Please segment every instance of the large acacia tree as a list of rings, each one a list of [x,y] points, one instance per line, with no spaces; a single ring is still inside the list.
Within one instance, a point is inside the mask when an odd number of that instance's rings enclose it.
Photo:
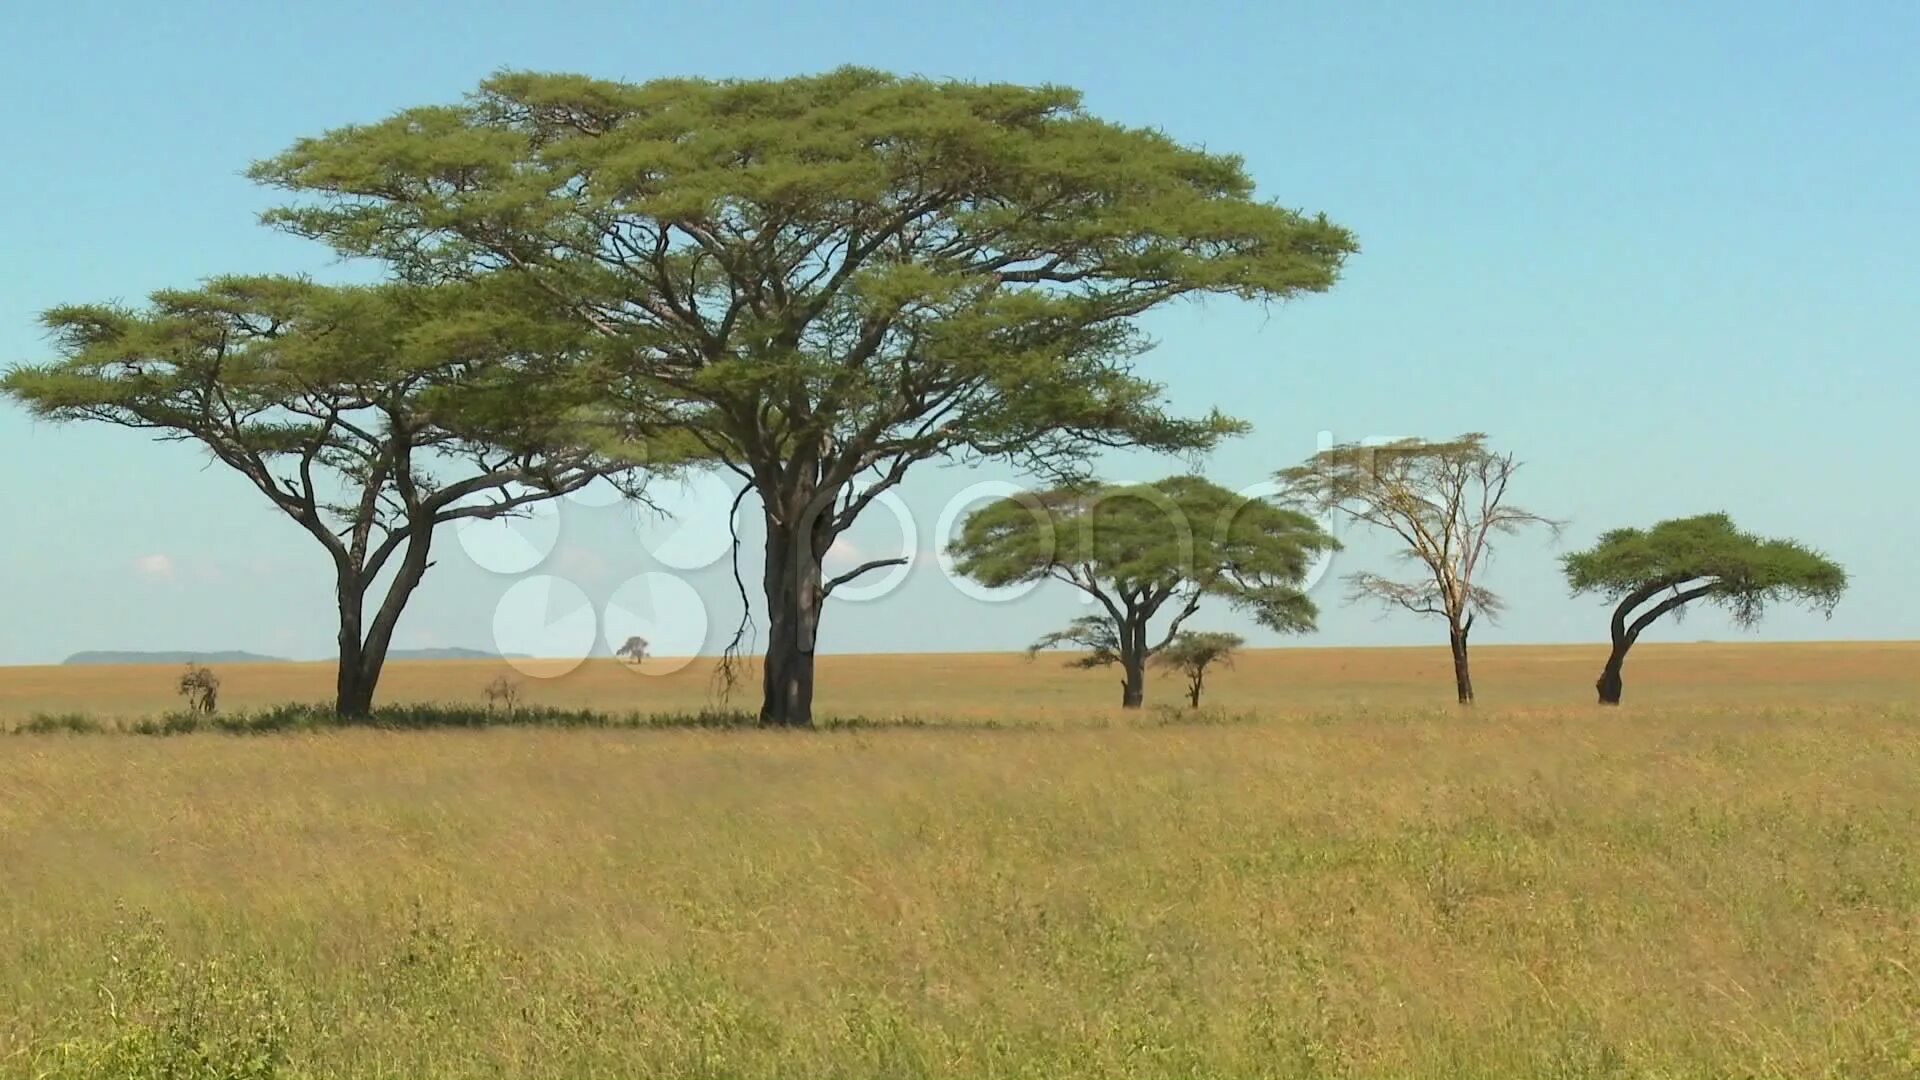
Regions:
[[[1596,685],[1600,704],[1619,704],[1623,689],[1623,666],[1629,650],[1648,627],[1671,612],[1676,619],[1695,601],[1723,607],[1741,627],[1757,624],[1771,603],[1795,602],[1830,615],[1847,586],[1846,573],[1836,562],[1795,540],[1762,538],[1739,530],[1726,514],[1716,513],[1660,522],[1649,529],[1621,528],[1604,533],[1593,548],[1564,556],[1563,565],[1573,595],[1595,593],[1617,603],[1610,624],[1611,652]]]
[[[1311,518],[1297,512],[1240,496],[1196,476],[1177,476],[1151,484],[1122,486],[1076,485],[995,500],[969,515],[950,547],[957,570],[992,588],[1051,578],[1075,587],[1098,603],[1102,613],[1086,616],[1034,643],[1030,652],[1067,644],[1086,651],[1075,663],[1084,667],[1120,666],[1123,707],[1143,704],[1147,662],[1181,639],[1182,626],[1209,596],[1254,616],[1263,625],[1286,633],[1313,630],[1317,610],[1300,587],[1317,554],[1338,546]],[[1165,615],[1165,630],[1155,636],[1152,621]]]
[[[463,518],[493,518],[580,487],[621,465],[591,448],[618,437],[583,419],[597,396],[587,342],[544,319],[519,316],[496,282],[426,288],[408,286],[328,287],[283,277],[228,277],[196,289],[156,292],[145,309],[83,304],[52,309],[43,316],[60,356],[52,363],[14,368],[0,382],[0,389],[47,419],[102,422],[201,444],[216,461],[238,473],[325,550],[333,571],[338,614],[336,708],[345,716],[368,713],[396,624],[429,566],[436,527]]]
[[[525,276],[568,318],[613,342],[632,402],[663,405],[760,499],[768,538],[762,583],[769,621],[762,722],[809,724],[821,606],[836,586],[891,559],[826,579],[821,562],[832,541],[918,461],[1008,459],[1058,481],[1080,475],[1101,447],[1201,450],[1239,426],[1221,415],[1175,418],[1129,362],[1146,346],[1134,318],[1184,296],[1214,294],[1269,301],[1330,287],[1355,241],[1340,227],[1259,198],[1239,159],[1185,147],[1155,131],[1122,127],[1088,115],[1071,89],[942,82],[847,68],[821,76],[771,81],[664,80],[635,85],[567,75],[500,73],[459,104],[419,108],[301,142],[252,173],[296,195],[268,221],[351,254],[384,258],[404,276],[435,281],[503,271]]]
[[[1469,433],[1448,441],[1405,439],[1377,446],[1346,444],[1321,451],[1305,464],[1278,473],[1289,498],[1323,513],[1337,512],[1392,535],[1403,546],[1397,554],[1414,566],[1410,580],[1361,571],[1347,576],[1352,596],[1446,621],[1459,704],[1471,704],[1475,700],[1469,661],[1469,637],[1478,617],[1495,618],[1503,605],[1500,597],[1481,583],[1482,572],[1493,555],[1495,538],[1538,525],[1557,532],[1562,524],[1507,502],[1510,483],[1521,464],[1511,455],[1488,448],[1485,434]]]

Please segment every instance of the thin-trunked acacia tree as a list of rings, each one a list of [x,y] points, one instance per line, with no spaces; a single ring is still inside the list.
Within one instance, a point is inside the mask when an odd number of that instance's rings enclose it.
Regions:
[[[768,620],[761,721],[774,725],[810,725],[821,606],[837,585],[897,560],[878,560],[828,580],[821,561],[835,538],[918,461],[1002,459],[1029,467],[1051,483],[1079,477],[1101,447],[1201,450],[1241,426],[1219,415],[1176,419],[1128,362],[1146,346],[1134,318],[1179,298],[1213,293],[1266,302],[1330,288],[1355,242],[1343,228],[1257,198],[1239,159],[1187,148],[1156,132],[1100,122],[1065,88],[939,82],[844,68],[822,76],[769,81],[658,80],[640,86],[567,75],[499,73],[459,105],[419,108],[301,142],[252,172],[296,197],[267,220],[351,255],[385,258],[402,276],[441,280],[502,271],[523,275],[550,299],[555,313],[606,338],[638,401],[668,400],[670,412],[760,499],[768,536],[762,584]]]
[[[1087,650],[1074,664],[1083,667],[1121,666],[1123,707],[1143,704],[1147,662],[1180,638],[1182,626],[1209,596],[1251,614],[1265,626],[1283,632],[1311,631],[1317,610],[1300,588],[1316,555],[1338,545],[1308,516],[1230,492],[1197,476],[1177,476],[1151,484],[1124,486],[1078,485],[997,500],[970,514],[950,547],[958,571],[992,588],[1051,578],[1071,585],[1097,601],[1104,613],[1082,617],[1033,644],[1030,653],[1066,644]],[[1171,619],[1156,641],[1151,632],[1151,621],[1166,612]]]
[[[588,446],[607,442],[580,419],[595,397],[582,343],[557,334],[548,322],[517,317],[500,293],[481,284],[427,289],[404,286],[330,287],[280,277],[228,277],[194,290],[157,292],[143,311],[111,306],[60,306],[43,315],[61,356],[56,362],[10,370],[0,388],[44,418],[103,422],[199,443],[303,529],[327,552],[334,572],[338,613],[336,707],[343,716],[368,713],[397,622],[428,567],[436,527],[458,519],[496,517],[571,491],[622,466]]]
[[[1225,632],[1181,631],[1154,657],[1155,663],[1183,674],[1187,679],[1189,705],[1195,709],[1199,708],[1208,670],[1215,666],[1232,667],[1234,652],[1246,643],[1240,635]]]
[[[1464,705],[1475,700],[1468,655],[1469,636],[1478,617],[1496,618],[1502,606],[1501,598],[1475,581],[1492,557],[1494,537],[1538,525],[1559,533],[1561,523],[1506,503],[1510,481],[1520,465],[1511,454],[1496,453],[1485,445],[1486,435],[1473,432],[1444,443],[1411,438],[1377,446],[1347,444],[1322,451],[1305,464],[1278,473],[1291,499],[1323,513],[1340,512],[1354,520],[1389,532],[1405,545],[1399,555],[1418,565],[1413,580],[1398,580],[1367,572],[1348,575],[1352,600],[1370,600],[1420,614],[1440,616],[1447,622],[1458,701]]]
[[[1623,689],[1622,669],[1629,650],[1648,627],[1669,612],[1678,620],[1690,603],[1701,602],[1724,607],[1743,628],[1757,625],[1769,603],[1795,602],[1830,615],[1848,585],[1844,569],[1827,557],[1795,540],[1764,539],[1737,529],[1728,515],[1717,513],[1664,521],[1646,530],[1626,528],[1605,532],[1593,548],[1564,556],[1563,565],[1573,595],[1595,593],[1617,603],[1610,625],[1611,651],[1596,685],[1600,704],[1619,704]]]

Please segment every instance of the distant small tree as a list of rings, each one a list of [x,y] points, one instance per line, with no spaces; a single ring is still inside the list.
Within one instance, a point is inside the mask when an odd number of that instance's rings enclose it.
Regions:
[[[1197,476],[1177,476],[1151,484],[1124,486],[1070,486],[998,500],[970,515],[952,546],[959,571],[993,588],[1050,577],[1070,584],[1098,602],[1106,613],[1083,617],[1034,643],[1028,653],[1069,644],[1087,650],[1073,665],[1082,667],[1121,666],[1124,708],[1143,704],[1146,662],[1175,640],[1183,624],[1209,596],[1249,613],[1267,627],[1286,633],[1312,630],[1317,611],[1300,587],[1316,555],[1338,545],[1307,515],[1235,494]],[[1157,643],[1150,635],[1150,623],[1164,612],[1172,616]]]
[[[637,635],[629,637],[616,652],[616,656],[629,660],[633,664],[637,665],[643,662],[646,657],[649,643],[646,639]]]
[[[1406,545],[1401,555],[1421,568],[1413,580],[1397,580],[1370,573],[1349,574],[1350,600],[1368,600],[1446,619],[1459,703],[1474,701],[1468,655],[1468,638],[1478,616],[1494,618],[1503,606],[1498,596],[1477,583],[1476,576],[1492,556],[1492,537],[1539,525],[1558,533],[1561,523],[1504,502],[1511,479],[1520,466],[1511,455],[1488,450],[1483,433],[1469,433],[1446,443],[1411,438],[1377,446],[1346,444],[1321,451],[1305,464],[1278,473],[1292,500],[1324,513],[1339,511],[1353,520],[1388,531]]]
[[[1207,670],[1215,664],[1231,667],[1234,652],[1245,643],[1241,636],[1227,632],[1183,631],[1153,658],[1157,664],[1183,673],[1187,677],[1190,706],[1198,709]]]
[[[1612,650],[1596,684],[1600,704],[1619,704],[1623,689],[1622,669],[1628,652],[1644,630],[1668,612],[1679,618],[1688,604],[1699,601],[1722,606],[1743,628],[1757,624],[1769,603],[1797,602],[1830,615],[1848,584],[1844,569],[1823,555],[1794,540],[1767,540],[1738,530],[1727,515],[1718,513],[1664,521],[1646,530],[1626,528],[1607,531],[1593,548],[1564,556],[1563,565],[1573,595],[1594,593],[1617,602],[1610,626]]]
[[[220,680],[216,673],[203,666],[190,662],[177,682],[177,693],[186,699],[188,711],[195,713],[210,716],[216,712]]]
[[[488,684],[483,691],[487,700],[489,711],[493,711],[497,707],[503,708],[508,714],[516,712],[522,689],[518,682],[503,674],[498,676]]]

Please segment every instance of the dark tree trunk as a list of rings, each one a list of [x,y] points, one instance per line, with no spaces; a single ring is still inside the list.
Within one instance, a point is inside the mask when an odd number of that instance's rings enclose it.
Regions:
[[[830,541],[824,521],[816,522],[808,536],[769,517],[767,559],[763,584],[769,620],[769,639],[764,668],[761,725],[777,727],[811,727],[815,677],[815,644],[823,595],[823,556]]]
[[[1458,702],[1463,705],[1470,705],[1475,701],[1470,672],[1468,653],[1468,637],[1470,626],[1461,625],[1450,628],[1450,643]]]
[[[1145,663],[1139,656],[1131,656],[1123,661],[1124,677],[1122,681],[1123,693],[1122,704],[1124,708],[1138,708],[1143,705],[1144,699]]]
[[[1120,637],[1120,657],[1123,670],[1123,708],[1140,708],[1144,701],[1145,670],[1148,657],[1145,619],[1151,614],[1144,615],[1132,609],[1130,604],[1127,620],[1118,628]]]
[[[1695,578],[1657,580],[1642,586],[1624,598],[1617,607],[1611,621],[1612,650],[1602,673],[1595,683],[1599,703],[1603,705],[1619,705],[1623,690],[1622,672],[1627,654],[1643,631],[1662,616],[1695,600],[1713,594],[1722,587],[1718,579],[1683,591],[1678,587]],[[1674,590],[1670,596],[1629,623],[1628,618],[1642,603],[1667,590]]]
[[[1625,658],[1631,643],[1624,641],[1615,643],[1601,675],[1596,682],[1599,703],[1603,705],[1616,705],[1620,702],[1623,690],[1623,679],[1622,674]]]
[[[1195,709],[1199,708],[1203,686],[1204,672],[1197,672],[1190,678],[1189,689],[1190,706]]]
[[[339,619],[335,711],[338,716],[353,718],[364,717],[370,713],[374,684],[366,678],[364,662],[363,627],[364,590],[358,585],[358,571],[348,570],[342,572],[337,588],[337,598]]]
[[[380,607],[369,624],[363,621],[366,589],[359,569],[342,567],[336,589],[339,609],[338,654],[335,712],[342,717],[363,718],[371,714],[373,700],[397,623],[413,591],[417,588],[428,566],[432,532],[430,525],[414,532]]]

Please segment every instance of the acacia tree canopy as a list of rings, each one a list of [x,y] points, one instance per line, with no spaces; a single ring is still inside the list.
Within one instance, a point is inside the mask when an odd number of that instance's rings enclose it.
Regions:
[[[1145,663],[1177,639],[1183,625],[1207,597],[1218,598],[1281,633],[1311,631],[1318,612],[1300,587],[1317,554],[1339,546],[1309,516],[1241,496],[1196,476],[1176,476],[1150,484],[1123,486],[1074,485],[997,500],[970,514],[951,547],[957,570],[992,588],[1051,578],[1062,581],[1094,598],[1104,609],[1034,643],[1033,651],[1068,643],[1088,650],[1076,663],[1091,667],[1117,663],[1123,667],[1123,704],[1130,707],[1143,703]],[[1150,637],[1150,623],[1164,612],[1171,619],[1157,641]]]
[[[1612,651],[1596,686],[1602,704],[1618,704],[1623,687],[1622,670],[1627,653],[1645,629],[1668,612],[1679,618],[1689,603],[1700,602],[1724,608],[1741,627],[1757,625],[1769,604],[1795,602],[1830,616],[1848,584],[1845,571],[1828,557],[1793,539],[1764,539],[1738,529],[1727,514],[1714,513],[1660,522],[1649,529],[1621,528],[1604,533],[1594,547],[1562,558],[1572,595],[1595,594],[1617,603],[1610,627]]]
[[[349,715],[367,711],[398,619],[427,567],[435,527],[462,518],[496,518],[628,467],[599,449],[611,436],[593,433],[588,412],[598,395],[586,341],[516,312],[496,285],[327,287],[285,277],[226,277],[194,289],[157,292],[144,310],[99,304],[58,307],[44,314],[60,359],[10,370],[0,389],[44,418],[101,422],[155,432],[161,440],[196,440],[325,548],[335,571],[340,653],[336,706]],[[389,582],[369,618],[364,607],[384,573]]]
[[[1057,482],[1083,477],[1101,447],[1201,450],[1243,426],[1217,413],[1176,418],[1130,363],[1148,345],[1133,318],[1186,295],[1221,294],[1265,302],[1330,288],[1355,241],[1337,225],[1257,198],[1239,159],[1184,147],[1160,133],[1099,121],[1070,89],[930,81],[847,67],[821,76],[769,81],[662,80],[635,85],[564,75],[499,73],[458,105],[410,109],[381,122],[329,132],[254,167],[253,176],[300,197],[267,220],[351,254],[383,258],[407,279],[442,280],[503,271],[527,277],[560,315],[614,342],[628,402],[661,408],[695,435],[760,498],[770,537],[763,580],[770,626],[762,720],[783,725],[810,723],[814,643],[827,582],[820,561],[834,538],[918,460],[1006,458]]]
[[[1246,643],[1240,635],[1224,632],[1182,630],[1154,658],[1154,663],[1180,672],[1187,677],[1189,702],[1194,709],[1199,707],[1207,672],[1214,665],[1231,666],[1234,652]]]

